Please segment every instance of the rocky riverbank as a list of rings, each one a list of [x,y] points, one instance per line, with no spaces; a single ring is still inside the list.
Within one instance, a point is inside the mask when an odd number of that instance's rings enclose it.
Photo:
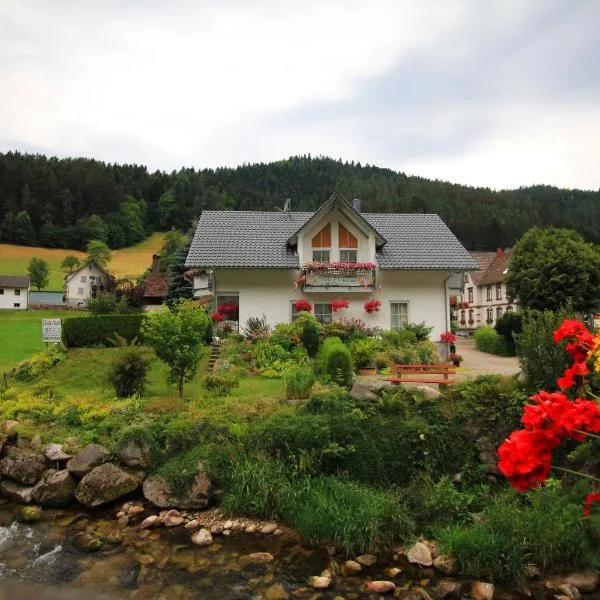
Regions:
[[[1,506],[4,542],[0,534],[0,557],[5,575],[36,581],[34,566],[60,564],[59,575],[42,576],[41,583],[57,583],[139,598],[192,598],[199,585],[204,591],[202,598],[245,598],[257,600],[285,600],[289,598],[373,598],[383,594],[414,600],[439,600],[467,595],[477,600],[525,597],[577,600],[600,597],[600,574],[595,571],[545,577],[532,566],[525,580],[517,590],[498,589],[489,582],[457,579],[458,565],[452,556],[441,555],[435,543],[422,539],[407,547],[348,557],[342,548],[308,545],[282,523],[223,515],[217,504],[220,495],[199,461],[186,489],[175,488],[165,476],[149,474],[151,450],[143,441],[131,440],[112,453],[99,444],[90,444],[73,454],[57,443],[41,447],[39,440],[24,440],[15,433],[15,422],[3,422],[0,494],[6,504]],[[40,536],[35,554],[26,541],[36,536]],[[13,518],[32,525],[13,525]],[[20,568],[30,559],[32,570]],[[21,508],[7,502],[20,502]],[[40,547],[48,551],[39,555]]]

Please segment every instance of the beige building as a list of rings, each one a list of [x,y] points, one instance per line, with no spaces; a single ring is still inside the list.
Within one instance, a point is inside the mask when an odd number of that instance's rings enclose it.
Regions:
[[[222,307],[235,308],[224,315],[237,328],[244,325],[248,318],[265,316],[270,325],[292,321],[298,313],[294,305],[299,299],[310,302],[315,316],[322,324],[341,319],[359,318],[369,326],[385,329],[398,328],[407,323],[424,321],[433,327],[432,339],[437,340],[442,332],[450,329],[449,288],[453,273],[477,268],[474,260],[437,215],[362,213],[358,200],[351,203],[336,193],[315,212],[206,211],[202,213],[186,262],[193,276],[196,298],[210,299],[216,312]],[[371,313],[365,310],[365,302],[379,300],[380,309]],[[335,312],[331,304],[337,300],[348,301],[349,307]]]
[[[72,306],[86,306],[89,300],[95,297],[96,293],[104,288],[109,277],[108,273],[94,262],[91,261],[65,276],[64,288],[65,302]]]
[[[477,271],[465,274],[462,297],[458,299],[457,316],[460,328],[469,330],[473,330],[481,326],[494,326],[498,320],[505,312],[518,310],[517,302],[508,296],[505,280],[508,272],[509,258],[509,250],[499,249],[495,252],[471,252],[479,267]]]

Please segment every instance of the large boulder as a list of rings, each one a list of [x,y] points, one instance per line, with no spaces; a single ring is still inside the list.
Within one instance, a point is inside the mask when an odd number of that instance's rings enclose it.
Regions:
[[[41,479],[32,490],[32,496],[34,501],[42,506],[59,507],[66,506],[72,502],[75,489],[75,482],[68,470],[64,469],[59,471],[51,469],[45,473]]]
[[[441,392],[429,386],[425,385],[416,385],[415,388],[424,394],[425,399],[430,400],[435,400],[441,396]]]
[[[92,471],[96,467],[106,462],[110,455],[109,450],[98,444],[87,444],[77,455],[67,462],[67,469],[74,475],[78,477],[83,477]]]
[[[32,502],[32,493],[33,487],[29,486],[23,486],[8,480],[4,480],[0,482],[0,496],[14,502],[27,504]]]
[[[133,491],[138,488],[141,482],[138,478],[133,476],[111,463],[104,463],[90,471],[79,483],[75,491],[75,496],[79,502],[89,507],[94,507],[102,505],[117,499]]]
[[[433,565],[433,560],[430,549],[427,545],[422,542],[417,542],[407,551],[406,556],[408,560],[411,564],[416,564],[423,567],[429,567]]]
[[[124,443],[120,444],[116,450],[116,455],[123,464],[133,469],[148,469],[151,465],[151,448],[147,441],[142,439],[127,439]]]
[[[372,392],[378,395],[384,392],[393,392],[397,390],[397,386],[393,382],[383,379],[378,378],[372,379],[365,378],[360,382],[363,384]]]
[[[62,444],[54,443],[50,443],[42,448],[42,452],[46,458],[52,462],[65,462],[71,459],[72,455],[66,453],[63,449]]]
[[[32,485],[37,483],[47,469],[48,465],[46,460],[42,455],[23,449],[15,447],[10,447],[5,456],[0,462],[0,473],[4,476],[9,478],[23,485]]]
[[[199,462],[197,473],[190,487],[183,492],[175,491],[166,478],[160,475],[154,475],[149,477],[144,481],[143,488],[143,493],[146,499],[158,507],[163,508],[176,508],[186,510],[197,510],[206,508],[209,504],[211,499],[211,482],[206,472],[204,464]]]
[[[377,393],[372,392],[369,388],[369,386],[362,382],[356,381],[353,385],[349,393],[350,397],[355,400],[362,401],[374,401],[378,399]]]

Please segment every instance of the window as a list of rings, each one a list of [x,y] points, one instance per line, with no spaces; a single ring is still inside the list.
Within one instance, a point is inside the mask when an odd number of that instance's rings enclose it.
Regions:
[[[400,329],[408,323],[408,302],[393,302],[390,304],[391,320],[391,329]]]
[[[14,303],[13,306],[15,308],[20,308],[20,303]]]
[[[83,296],[84,294],[84,289],[83,287],[79,287],[77,292],[79,296]]]
[[[474,320],[473,309],[470,309],[469,312],[469,323],[472,324],[474,323]]]
[[[486,296],[488,301],[491,301],[492,299],[492,287],[491,285],[487,285],[486,292],[487,296]]]
[[[330,262],[330,250],[313,250],[313,254],[312,258],[313,262]]]
[[[340,261],[343,262],[357,263],[357,258],[358,240],[344,225],[340,223],[338,228],[339,238]]]
[[[239,293],[232,293],[217,294],[216,299],[216,303],[214,308],[215,312],[221,312],[225,320],[235,321],[239,321]],[[227,312],[222,312],[219,308],[227,310]]]
[[[340,249],[340,262],[355,263],[357,262],[357,250]]]
[[[314,303],[314,315],[318,322],[322,324],[328,324],[332,322],[332,309],[330,303]]]
[[[88,276],[82,275],[80,279],[81,284],[82,283],[86,283],[87,277]]]
[[[0,288],[0,295],[4,295],[4,288]]]
[[[496,317],[498,321],[502,316],[503,312],[503,308],[499,306],[496,310]]]
[[[20,296],[20,291],[22,290],[18,289],[14,289],[14,295],[16,296]]]
[[[467,291],[468,291],[468,302],[471,303],[473,302],[473,287],[469,287]]]
[[[465,315],[465,310],[461,310],[460,315],[460,321],[461,323],[465,323],[466,313]]]
[[[493,322],[493,310],[492,308],[488,308],[487,311],[487,323],[490,324]]]
[[[501,300],[502,298],[502,286],[499,282],[497,285],[496,283],[496,300]]]
[[[331,238],[331,228],[330,224],[328,224],[320,230],[312,239],[311,246],[313,250],[312,258],[313,262],[330,262]]]

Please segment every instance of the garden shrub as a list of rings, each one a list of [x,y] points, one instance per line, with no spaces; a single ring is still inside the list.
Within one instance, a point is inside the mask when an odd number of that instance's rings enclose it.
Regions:
[[[259,368],[269,368],[277,361],[284,361],[290,359],[290,354],[280,345],[268,340],[263,340],[251,347],[251,353],[255,359]]]
[[[508,350],[511,356],[516,355],[516,352],[514,335],[522,333],[522,313],[510,311],[508,311],[498,320],[495,326],[497,333],[505,338],[507,350]]]
[[[438,364],[442,361],[436,346],[433,342],[425,340],[425,341],[418,342],[415,348],[418,358],[418,364]]]
[[[300,343],[300,338],[296,335],[295,330],[292,324],[284,323],[278,323],[275,327],[271,336],[270,335],[269,341],[273,344],[279,345],[289,352]]]
[[[350,398],[347,389],[336,385],[330,385],[328,386],[316,385],[308,401],[304,406],[303,410],[307,412],[315,414],[326,413],[340,413],[349,411],[357,407],[356,402]]]
[[[343,344],[340,338],[334,337],[326,338],[323,345],[321,360],[320,360],[322,372],[334,383],[343,387],[350,388],[352,384],[352,378],[353,372],[351,355],[348,347]]]
[[[118,314],[129,314],[137,312],[139,311],[135,308],[131,307],[124,296],[120,300],[113,294],[109,292],[99,292],[96,297],[90,300],[87,307],[90,312],[95,315]]]
[[[127,315],[105,315],[86,317],[71,317],[63,320],[63,341],[68,348],[89,346],[108,345],[116,334],[130,341],[136,338],[140,339],[140,330],[145,314],[129,314]]]
[[[504,356],[511,356],[511,350],[506,341],[505,337],[497,333],[495,329],[491,327],[478,327],[474,333],[475,345],[477,349],[483,352]]]
[[[389,351],[389,355],[392,362],[396,364],[437,364],[442,361],[435,343],[428,341],[422,341],[409,346],[399,347],[394,347]]]
[[[302,330],[299,337],[309,356],[313,358],[317,355],[320,344],[320,339],[318,325],[317,321],[305,320]]]
[[[205,389],[217,396],[225,396],[229,394],[231,390],[239,386],[239,377],[234,373],[226,371],[220,371],[211,374],[207,374],[203,379],[202,384]]]
[[[415,345],[417,342],[417,337],[414,331],[410,329],[403,328],[399,329],[389,330],[382,332],[382,337],[387,345],[393,348],[402,348]]]
[[[123,398],[135,395],[142,396],[144,391],[146,376],[150,361],[147,351],[135,346],[131,346],[121,352],[120,356],[113,362],[109,376],[109,381],[114,388],[117,397]]]
[[[382,351],[375,352],[374,359],[373,359],[376,367],[378,371],[380,371],[389,367],[391,362],[390,357],[386,353]]]
[[[311,389],[315,381],[315,375],[313,369],[309,366],[297,366],[284,373],[283,377],[285,396],[287,400],[303,399],[308,398]]]
[[[522,372],[525,376],[527,389],[531,394],[540,390],[553,391],[557,389],[556,381],[570,364],[570,360],[565,350],[565,343],[554,344],[553,339],[553,333],[564,319],[573,317],[570,310],[564,310],[559,312],[526,310],[522,314],[522,333],[514,335],[517,354]]]
[[[23,382],[31,382],[36,380],[42,375],[61,362],[66,357],[65,348],[60,344],[53,344],[42,352],[30,358],[25,360],[18,364],[13,373],[14,378],[18,381]]]
[[[429,340],[428,339],[434,326],[430,326],[424,321],[423,321],[419,323],[407,323],[404,327],[405,330],[409,331],[414,333],[417,342]]]
[[[262,317],[249,317],[242,331],[243,336],[247,339],[254,341],[269,337],[271,330],[271,328],[267,321],[266,317],[263,313]]]
[[[353,341],[371,336],[376,333],[375,329],[367,326],[365,322],[357,318],[349,319],[338,319],[329,324],[323,326],[323,333],[325,337],[339,337],[345,344]]]

